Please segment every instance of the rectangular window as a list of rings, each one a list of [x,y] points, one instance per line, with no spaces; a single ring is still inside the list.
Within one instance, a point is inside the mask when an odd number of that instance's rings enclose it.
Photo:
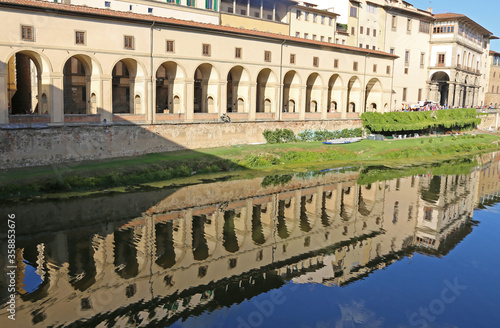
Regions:
[[[265,51],[264,55],[264,59],[266,62],[270,62],[271,60],[271,51]]]
[[[407,67],[405,68],[404,69],[404,74],[408,74],[409,69]]]
[[[373,37],[376,37],[377,35],[376,29],[373,29]]]
[[[209,44],[203,44],[202,47],[202,55],[206,56],[210,56],[211,54],[211,45]]]
[[[427,221],[431,221],[432,219],[432,208],[428,207],[426,207],[425,210],[425,214],[424,219]]]
[[[355,35],[355,27],[351,27],[351,35]]]
[[[373,67],[373,72],[376,73],[377,71],[377,64],[374,64]]]
[[[357,7],[351,6],[350,9],[350,16],[353,17],[357,17]]]
[[[410,52],[411,51],[407,50],[405,52],[405,65],[409,65],[410,57]]]
[[[127,49],[134,49],[134,37],[132,36],[124,36],[124,48]]]
[[[374,46],[373,45],[372,50],[376,50],[376,46]]]
[[[333,18],[330,17],[329,20],[329,26],[332,26],[333,22]]]
[[[295,35],[295,37],[299,38],[300,36],[300,32],[296,32]]]
[[[290,54],[290,64],[295,64],[296,55],[294,54]]]
[[[418,94],[417,101],[421,101],[422,99],[422,89],[418,89]]]
[[[361,48],[364,46],[360,43],[359,46]]]
[[[409,18],[407,21],[407,32],[411,33],[412,20]]]
[[[324,26],[325,22],[325,16],[321,16],[321,24],[323,24]]]
[[[25,25],[21,26],[21,39],[25,41],[34,41],[34,32],[33,34],[34,29],[33,26],[23,26]]]
[[[304,20],[307,21],[308,21],[309,15],[308,11],[307,13],[306,11],[304,15]]]
[[[313,57],[313,65],[314,67],[318,67],[319,65],[319,57]]]
[[[425,53],[423,52],[421,53],[420,62],[420,68],[424,68],[425,60]]]
[[[402,99],[403,102],[406,102],[407,96],[407,88],[403,88],[403,92]]]
[[[321,42],[324,42],[324,36],[321,36],[320,39]]]
[[[317,37],[314,33],[312,36],[312,40],[316,40]]]
[[[394,55],[395,52],[395,48],[390,48],[390,54]]]
[[[438,55],[438,66],[442,67],[443,66],[445,65],[445,54],[443,53],[439,54]]]
[[[153,8],[148,8],[148,13],[151,14],[153,13]]]
[[[419,28],[419,32],[429,34],[430,30],[430,22],[420,21]]]
[[[366,33],[369,37],[370,33],[370,28],[367,28],[367,33]]]
[[[353,62],[353,71],[358,71],[358,62]]]
[[[105,6],[106,8],[110,8],[111,6],[111,2],[109,1],[105,1]]]
[[[374,5],[367,3],[367,12],[373,13],[377,13],[376,12],[377,7]]]
[[[338,68],[339,60],[338,59],[334,59],[334,68]]]
[[[236,47],[235,50],[235,58],[241,59],[242,57],[242,48]]]
[[[315,12],[313,15],[313,22],[316,23],[317,21],[317,16],[318,16]]]
[[[217,10],[217,1],[211,0],[205,0],[206,4],[205,7],[206,9],[210,9]]]
[[[308,33],[304,33],[304,39],[308,39]]]
[[[172,40],[167,40],[166,43],[166,52],[174,52],[174,41]]]
[[[84,45],[85,43],[85,32],[80,31],[76,31],[75,34],[75,43],[80,45]]]
[[[187,0],[186,5],[191,7],[195,7],[195,0]]]
[[[366,49],[369,49],[369,45],[366,45]]]
[[[391,74],[391,67],[388,65],[386,68],[386,74]]]
[[[302,12],[300,11],[302,10],[297,10],[296,13],[296,19],[299,20],[300,20]]]
[[[363,26],[360,26],[360,34],[363,34]]]
[[[392,22],[391,24],[392,30],[396,30],[397,26],[397,16],[393,15],[392,18]]]

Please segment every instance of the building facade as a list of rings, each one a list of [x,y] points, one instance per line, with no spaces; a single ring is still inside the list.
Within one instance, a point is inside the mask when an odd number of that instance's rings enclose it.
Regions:
[[[394,56],[378,51],[360,49],[271,33],[171,19],[141,14],[119,12],[111,10],[25,0],[21,1],[1,0],[0,5],[3,19],[8,22],[3,41],[11,46],[1,46],[1,123],[12,123],[12,114],[24,114],[27,110],[39,114],[26,119],[49,123],[62,123],[71,119],[69,115],[87,115],[79,120],[101,121],[172,122],[216,120],[221,113],[230,112],[235,120],[331,119],[345,118],[352,114],[358,116],[365,106],[382,109],[390,104],[392,73],[375,71],[372,67],[391,67]],[[37,69],[36,79],[17,79],[17,84],[27,84],[17,97],[26,98],[31,97],[31,85],[37,90],[38,101],[29,108],[13,106],[12,68],[12,58],[21,57]],[[63,31],[57,26],[66,26]]]
[[[485,99],[485,105],[494,108],[498,108],[500,105],[500,53],[492,51],[490,51],[488,60],[489,70],[489,77],[488,86],[486,90]]]

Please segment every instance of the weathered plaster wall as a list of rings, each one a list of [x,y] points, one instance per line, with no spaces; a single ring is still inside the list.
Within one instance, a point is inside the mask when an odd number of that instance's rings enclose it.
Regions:
[[[50,127],[40,128],[0,129],[0,168],[10,168],[22,166],[34,166],[86,160],[96,160],[139,155],[185,149],[207,148],[252,143],[266,142],[261,133],[266,129],[287,128],[292,130],[296,133],[308,129],[323,129],[334,130],[361,127],[361,120],[348,120],[268,122],[260,122],[184,124],[139,125],[118,124],[110,126],[99,125]]]
[[[480,129],[485,129],[498,130],[500,122],[499,114],[498,111],[495,115],[494,113],[489,113],[488,116],[483,116],[482,119],[482,123],[477,127]]]

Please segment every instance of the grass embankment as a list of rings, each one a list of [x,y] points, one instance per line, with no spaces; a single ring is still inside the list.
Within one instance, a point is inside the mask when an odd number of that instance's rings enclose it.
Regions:
[[[64,165],[8,170],[0,173],[0,199],[21,198],[50,193],[77,192],[135,185],[150,182],[189,177],[203,173],[238,171],[249,169],[256,169],[270,173],[298,168],[309,169],[330,166],[330,167],[391,164],[412,163],[449,159],[461,155],[500,149],[498,143],[500,137],[496,135],[481,134],[477,136],[467,135],[457,137],[449,136],[383,141],[364,140],[357,143],[345,145],[325,145],[320,142],[298,142],[294,143],[235,146],[191,151],[187,150],[122,159]]]

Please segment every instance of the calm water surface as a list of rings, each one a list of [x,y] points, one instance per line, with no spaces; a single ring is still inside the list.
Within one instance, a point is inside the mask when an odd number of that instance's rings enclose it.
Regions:
[[[8,319],[9,281],[5,272],[0,279],[0,327],[319,327],[499,327],[500,257],[500,174],[499,153],[483,155],[467,174],[449,175],[435,173],[401,176],[399,171],[385,171],[384,176],[400,177],[392,180],[362,179],[366,172],[339,170],[275,176],[247,180],[214,182],[178,188],[116,194],[108,196],[50,202],[35,202],[2,206],[2,214],[16,213],[16,321]],[[6,227],[1,227],[1,269],[7,268]]]

